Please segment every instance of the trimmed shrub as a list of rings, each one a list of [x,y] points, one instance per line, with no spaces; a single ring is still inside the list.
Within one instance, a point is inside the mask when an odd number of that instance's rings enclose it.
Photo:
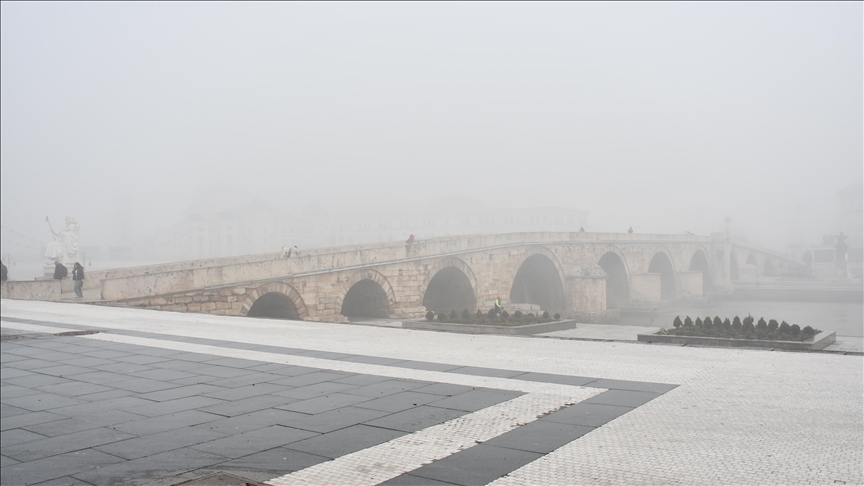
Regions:
[[[427,320],[428,321],[433,321],[435,317],[434,313],[432,311],[428,311],[425,316],[425,317]]]
[[[510,317],[509,313],[505,310],[506,311],[502,311],[501,317],[505,320],[506,320]]]
[[[683,324],[685,328],[686,327],[691,327],[693,326],[693,322],[689,316],[686,316]]]
[[[739,317],[735,316],[733,320],[732,325],[733,329],[737,331],[740,331],[742,327],[742,323]]]
[[[789,324],[784,321],[783,320],[778,329],[780,333],[788,333],[790,332],[790,328]]]
[[[493,318],[496,316],[496,312],[494,308],[494,307],[490,309],[487,314],[487,317],[492,318]]]
[[[532,313],[528,313],[526,317],[529,319],[532,319],[536,316]]]
[[[480,319],[484,318],[484,314],[482,310],[478,309],[475,314],[475,318]]]
[[[732,329],[732,324],[728,317],[726,318],[725,318],[722,324],[723,325],[723,329],[728,331]]]
[[[794,324],[790,326],[790,333],[794,336],[798,336],[801,331],[800,325]]]
[[[555,313],[553,317],[555,321],[560,320],[561,316],[560,313],[556,313],[556,315]]]
[[[742,324],[746,326],[748,324],[753,324],[754,321],[752,317],[748,315],[742,322]]]
[[[703,326],[703,323],[701,318],[697,317],[694,323],[695,327],[700,328]]]
[[[779,325],[777,321],[774,319],[770,319],[768,323],[768,331],[773,332],[778,329]]]
[[[715,316],[713,322],[713,327],[718,330],[722,329],[723,328],[723,324],[719,317],[720,316]]]
[[[745,333],[750,333],[755,332],[755,325],[754,327],[752,318],[747,317],[749,318],[745,318],[743,324],[742,323],[742,328]]]
[[[451,321],[457,319],[458,315],[456,311],[452,309],[449,315],[449,318]]]
[[[514,312],[513,316],[518,319],[521,319],[523,316],[523,314],[520,309],[519,311],[518,309]]]
[[[809,339],[816,335],[816,330],[810,326],[808,325],[801,330],[801,334],[807,339]]]
[[[550,313],[549,315],[548,311],[544,311],[542,315],[543,319],[547,319],[546,320],[550,319]]]
[[[470,320],[471,316],[471,315],[468,309],[466,308],[467,309],[463,309],[461,316],[464,321],[466,321]]]
[[[445,312],[440,312],[437,317],[438,321],[442,323],[446,323],[448,320]]]
[[[680,316],[676,316],[676,317],[673,321],[673,325],[675,328],[679,328],[682,327],[683,324],[680,319]]]
[[[709,317],[711,316],[706,316],[705,320],[704,318],[703,321],[703,327],[710,329],[712,327],[713,323],[711,318]]]
[[[761,316],[756,326],[757,331],[758,330],[763,331],[767,330],[767,323]]]

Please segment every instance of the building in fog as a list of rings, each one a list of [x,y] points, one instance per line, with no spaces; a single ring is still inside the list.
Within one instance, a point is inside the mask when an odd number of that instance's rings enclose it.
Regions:
[[[190,215],[161,233],[150,242],[144,250],[150,260],[167,261],[185,260],[280,251],[282,244],[307,248],[406,240],[411,233],[418,239],[463,234],[548,231],[577,231],[587,223],[587,212],[559,207],[496,209],[484,208],[478,204],[461,200],[457,204],[437,203],[423,210],[409,213],[382,213],[371,215],[332,214],[318,207],[306,208],[302,214],[294,215],[258,204],[219,213],[212,217],[206,217],[196,214]]]

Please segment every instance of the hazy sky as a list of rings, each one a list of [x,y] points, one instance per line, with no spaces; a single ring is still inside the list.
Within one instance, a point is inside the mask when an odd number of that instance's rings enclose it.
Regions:
[[[863,179],[862,168],[862,3],[827,3],[86,3],[2,2],[2,64],[2,225],[47,241],[46,214],[58,225],[66,213],[75,216],[82,226],[82,244],[111,244],[110,220],[123,207],[129,208],[142,232],[176,223],[193,204],[230,205],[257,199],[293,211],[315,202],[339,211],[370,207],[421,207],[440,195],[470,196],[489,206],[557,205],[590,211],[589,229],[706,233],[719,228],[725,215],[754,242],[779,248],[786,240],[795,207],[814,238],[832,229],[835,191]]]

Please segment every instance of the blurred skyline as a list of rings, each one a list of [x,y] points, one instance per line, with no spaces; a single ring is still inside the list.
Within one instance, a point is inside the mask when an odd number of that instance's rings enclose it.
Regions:
[[[704,234],[722,229],[724,216],[752,243],[782,250],[796,223],[809,243],[834,229],[835,192],[864,179],[862,104],[862,3],[17,3],[3,2],[0,62],[0,214],[4,226],[47,243],[46,214],[56,226],[69,214],[80,222],[82,245],[113,245],[119,219],[140,237],[153,236],[191,213],[265,203],[294,215],[311,205],[346,214],[419,211],[439,200],[470,198],[489,208],[553,206],[588,211],[588,230]]]

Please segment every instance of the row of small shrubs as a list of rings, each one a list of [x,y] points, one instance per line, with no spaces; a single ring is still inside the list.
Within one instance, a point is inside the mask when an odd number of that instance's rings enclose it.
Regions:
[[[485,324],[512,325],[516,325],[536,323],[542,323],[560,320],[561,316],[557,313],[551,316],[547,310],[540,314],[529,313],[525,314],[518,310],[511,314],[506,311],[504,311],[498,316],[493,308],[485,313],[479,309],[473,314],[465,308],[460,315],[455,310],[436,314],[432,311],[428,311],[425,316],[427,320],[431,322],[436,320],[442,323]]]
[[[796,324],[790,325],[784,321],[778,323],[774,318],[766,322],[762,317],[755,325],[753,317],[747,316],[743,320],[736,316],[731,322],[728,317],[723,320],[716,316],[712,319],[706,316],[704,320],[698,317],[693,321],[688,315],[683,322],[677,315],[673,322],[673,329],[664,330],[666,334],[689,336],[718,337],[745,339],[757,339],[802,341],[810,339],[822,331],[808,326],[801,328]]]

